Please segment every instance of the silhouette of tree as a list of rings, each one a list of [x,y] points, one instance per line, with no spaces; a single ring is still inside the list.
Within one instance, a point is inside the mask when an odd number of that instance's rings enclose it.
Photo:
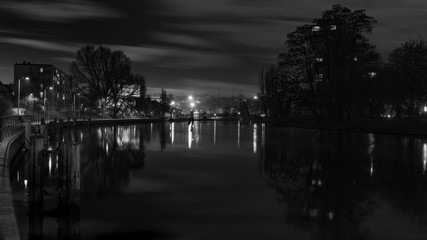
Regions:
[[[170,111],[171,108],[170,104],[173,98],[173,95],[171,94],[168,95],[166,91],[167,90],[162,89],[162,91],[160,97],[160,104],[162,115],[162,117],[165,117],[165,113]]]
[[[389,96],[392,97],[392,101],[395,105],[396,115],[400,116],[402,109],[411,118],[418,115],[421,104],[425,102],[427,94],[427,83],[425,80],[427,77],[427,45],[423,39],[420,38],[416,40],[409,40],[405,42],[399,47],[391,51],[389,58],[390,64],[388,70],[388,75],[390,78],[388,91],[389,89],[390,93]]]
[[[321,119],[338,119],[342,121],[347,121],[351,119],[355,107],[363,98],[359,95],[367,89],[366,85],[372,77],[376,76],[376,65],[378,57],[374,47],[363,34],[372,32],[375,20],[365,14],[365,10],[357,10],[353,11],[340,5],[333,5],[332,9],[323,12],[322,17],[314,19],[312,23],[297,27],[295,31],[288,34],[286,42],[287,52],[279,54],[279,67],[288,82],[287,86],[291,86],[292,100],[306,109],[313,115]]]
[[[142,92],[146,90],[140,87],[145,85],[145,79],[140,75],[131,75],[131,60],[121,51],[113,51],[106,47],[99,46],[96,50],[94,46],[87,45],[77,51],[76,60],[71,63],[71,73],[73,77],[78,83],[76,88],[86,96],[95,98],[101,106],[103,116],[108,108],[112,117],[116,117],[127,106],[130,101],[134,101],[135,94],[139,91]]]
[[[0,109],[0,117],[12,115],[12,105],[11,101],[7,99],[7,98],[0,94],[0,104],[1,108]]]

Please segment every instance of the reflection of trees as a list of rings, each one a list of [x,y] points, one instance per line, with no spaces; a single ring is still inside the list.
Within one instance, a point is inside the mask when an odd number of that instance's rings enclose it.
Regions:
[[[129,183],[130,177],[130,170],[135,169],[139,169],[144,166],[145,154],[145,148],[137,147],[130,142],[119,142],[120,138],[117,138],[118,130],[118,126],[110,128],[101,128],[88,134],[87,142],[82,143],[87,147],[82,150],[81,169],[82,180],[81,190],[83,194],[100,196],[118,192]],[[131,138],[137,137],[135,133]]]
[[[401,215],[421,226],[427,226],[427,178],[426,174],[427,150],[427,143],[417,144],[414,137],[394,137],[390,136],[387,139],[383,139],[382,143],[378,147],[388,155],[380,155],[376,157],[376,171],[375,176],[376,182],[382,183],[380,189],[380,196],[390,203],[393,208]]]
[[[369,155],[365,152],[352,149],[352,140],[345,135],[337,132],[318,132],[298,130],[298,134],[294,134],[294,130],[287,130],[286,134],[277,134],[277,131],[266,130],[265,145],[263,151],[262,170],[268,177],[268,184],[275,189],[278,195],[278,201],[286,205],[285,217],[286,221],[304,229],[318,227],[320,239],[333,237],[344,238],[366,238],[366,233],[361,229],[360,224],[364,218],[372,209],[373,205],[369,195],[370,191],[368,186],[369,180]],[[362,152],[358,155],[350,155],[350,152]],[[338,143],[337,147],[328,143]]]

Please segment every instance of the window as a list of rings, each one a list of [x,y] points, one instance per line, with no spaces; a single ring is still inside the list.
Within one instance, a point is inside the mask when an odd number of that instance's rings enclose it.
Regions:
[[[323,75],[324,74],[321,73],[317,74],[315,78],[315,82],[321,82],[323,79]]]
[[[331,25],[330,27],[330,31],[331,30],[333,31],[337,29],[337,26],[335,25]]]
[[[370,78],[372,78],[376,77],[377,73],[375,72],[369,72],[368,74]]]
[[[315,62],[323,62],[323,58],[319,57],[318,56],[315,60],[317,61]]]
[[[356,56],[354,57],[353,58],[354,63],[355,62],[358,61],[358,57]]]
[[[313,32],[317,32],[320,31],[320,27],[318,26],[313,26],[312,29]]]
[[[40,73],[43,73],[44,72],[44,68],[42,66],[40,69]]]

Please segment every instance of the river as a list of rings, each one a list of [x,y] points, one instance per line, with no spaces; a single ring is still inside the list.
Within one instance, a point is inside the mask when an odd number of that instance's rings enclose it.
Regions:
[[[158,123],[138,125],[97,127],[81,129],[64,137],[65,142],[73,136],[79,144],[80,170],[79,195],[76,208],[63,208],[57,198],[59,158],[54,153],[45,158],[42,172],[45,192],[41,209],[37,214],[31,214],[31,195],[28,190],[29,181],[28,152],[22,152],[11,167],[11,181],[15,206],[22,239],[305,239],[426,239],[427,232],[427,138],[411,136],[269,127],[264,124],[211,121],[196,122],[192,128],[185,123]]]

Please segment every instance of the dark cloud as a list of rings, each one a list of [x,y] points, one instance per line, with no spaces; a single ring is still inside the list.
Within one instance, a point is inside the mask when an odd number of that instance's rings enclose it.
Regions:
[[[8,0],[0,2],[0,7],[3,11],[7,11],[18,14],[23,18],[39,21],[56,22],[66,22],[80,19],[93,18],[116,18],[121,16],[113,10],[93,2],[82,0],[47,1],[6,1]]]
[[[388,52],[410,37],[426,37],[427,31],[424,26],[427,2],[419,0],[367,0],[363,1],[349,0],[334,1],[326,0],[305,0],[293,1],[271,0],[262,1],[248,0],[143,0],[139,1],[127,0],[118,1],[110,0],[101,1],[87,0],[44,1],[5,0],[0,2],[0,50],[3,54],[0,58],[0,73],[2,82],[11,82],[13,75],[13,63],[24,60],[49,63],[59,66],[66,71],[77,50],[85,44],[104,45],[124,51],[133,61],[133,71],[145,75],[149,87],[170,89],[177,93],[185,91],[208,92],[216,85],[224,86],[232,94],[245,93],[252,96],[257,90],[257,74],[260,67],[274,64],[279,53],[284,51],[284,43],[287,33],[321,15],[322,12],[330,8],[332,4],[339,3],[352,9],[366,9],[368,14],[379,20],[373,34],[369,37],[386,59]]]

